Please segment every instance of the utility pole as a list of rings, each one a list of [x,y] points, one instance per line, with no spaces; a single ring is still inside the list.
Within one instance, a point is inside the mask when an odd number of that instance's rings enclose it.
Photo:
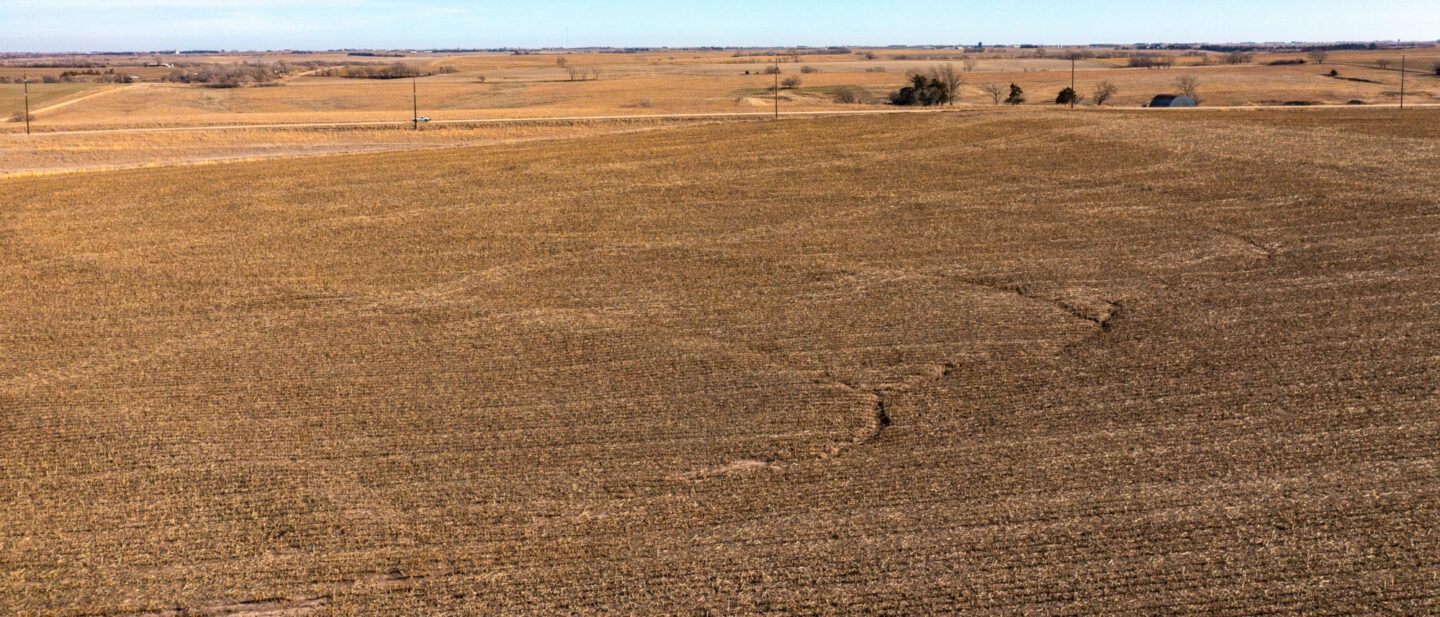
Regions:
[[[413,130],[418,130],[418,124],[419,120],[418,111],[418,76],[412,75],[412,124]]]
[[[780,81],[779,77],[780,73],[780,57],[777,50],[775,61],[774,90],[774,99],[775,119],[779,119],[779,103]]]
[[[31,134],[31,129],[30,125],[31,121],[30,114],[30,109],[28,91],[28,71],[24,71],[22,74],[22,80],[24,84],[24,110],[27,136]]]
[[[1400,70],[1401,74],[1400,79],[1400,110],[1404,111],[1405,97],[1406,73],[1406,56],[1402,55],[1402,61]]]
[[[1070,101],[1070,108],[1073,110],[1075,106],[1075,101],[1076,97],[1075,92],[1075,77],[1076,57],[1072,54],[1071,58],[1072,62],[1071,80],[1070,85],[1072,95]]]

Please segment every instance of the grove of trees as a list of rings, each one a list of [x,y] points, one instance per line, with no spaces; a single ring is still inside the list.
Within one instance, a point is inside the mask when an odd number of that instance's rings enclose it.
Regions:
[[[911,78],[911,84],[890,95],[891,104],[901,106],[931,106],[944,105],[952,101],[952,93],[945,82],[922,74],[913,74]]]
[[[176,70],[165,77],[166,81],[203,84],[210,87],[221,88],[230,88],[275,82],[288,70],[288,66],[277,64],[239,63],[237,64],[208,64]]]
[[[933,67],[929,71],[930,80],[944,85],[948,94],[948,103],[953,106],[959,98],[960,87],[966,82],[966,76],[952,62]]]
[[[388,65],[349,65],[331,68],[322,72],[324,76],[351,78],[370,79],[395,79],[425,76],[432,74],[424,71],[419,67],[401,62],[396,62]]]
[[[1174,65],[1174,57],[1169,55],[1157,54],[1134,54],[1128,57],[1127,65],[1132,68],[1168,68]]]

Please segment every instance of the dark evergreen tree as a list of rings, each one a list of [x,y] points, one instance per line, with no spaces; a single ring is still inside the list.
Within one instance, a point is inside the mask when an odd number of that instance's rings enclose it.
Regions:
[[[1010,93],[1008,97],[1005,101],[1008,104],[1015,106],[1022,104],[1026,100],[1022,88],[1016,84],[1012,83],[1010,86]]]

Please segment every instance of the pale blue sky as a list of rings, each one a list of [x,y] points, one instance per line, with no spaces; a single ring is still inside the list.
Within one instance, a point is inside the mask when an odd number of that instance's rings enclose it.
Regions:
[[[835,0],[688,2],[673,0],[551,1],[371,0],[0,0],[0,51],[80,51],[182,49],[472,48],[564,46],[721,46],[1036,43],[1306,41],[1440,39],[1440,15],[1435,0],[1193,0],[1115,0],[1091,2],[1044,0],[929,1],[911,0]]]

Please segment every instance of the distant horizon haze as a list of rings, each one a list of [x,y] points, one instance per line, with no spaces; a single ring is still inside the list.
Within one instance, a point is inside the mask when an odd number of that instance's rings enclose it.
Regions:
[[[850,0],[823,2],[804,0],[780,4],[747,0],[705,5],[649,0],[619,0],[611,2],[560,1],[516,3],[427,0],[318,0],[307,2],[272,0],[0,0],[0,20],[8,26],[0,51],[13,53],[106,52],[206,49],[251,50],[571,48],[598,47],[749,47],[1021,44],[1064,45],[1158,43],[1371,42],[1431,42],[1440,39],[1440,16],[1430,3],[1416,0],[1324,1],[1304,4],[1276,0],[1224,1],[1185,4],[1123,0],[1084,4],[1051,0],[1020,0],[1003,4],[971,1],[936,3],[904,0],[880,4]]]

